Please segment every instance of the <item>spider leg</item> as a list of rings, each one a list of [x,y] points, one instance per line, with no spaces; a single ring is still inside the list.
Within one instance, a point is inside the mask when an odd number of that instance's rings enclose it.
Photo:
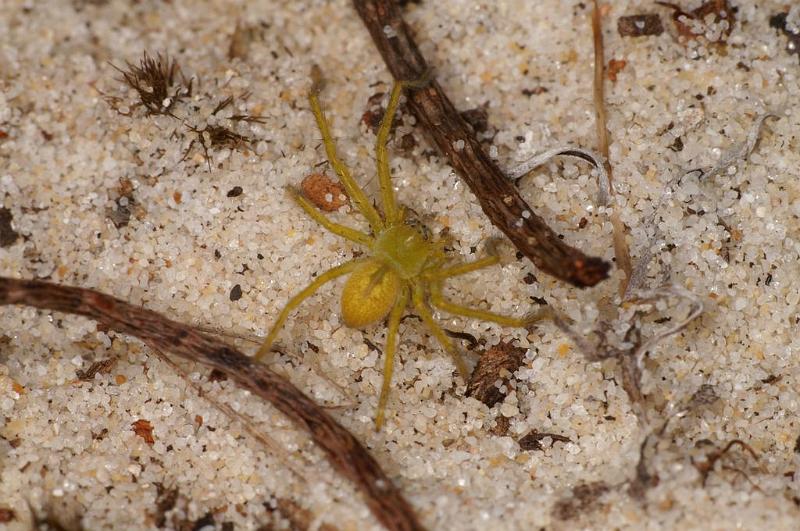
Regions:
[[[409,300],[408,289],[404,287],[389,316],[384,356],[384,365],[382,386],[377,408],[375,420],[375,430],[379,431],[382,427],[385,417],[385,410],[390,391],[394,364],[394,358],[396,350],[398,330],[401,319]]]
[[[370,236],[358,230],[333,222],[311,204],[306,198],[301,195],[299,191],[289,186],[287,189],[291,197],[306,213],[310,217],[328,231],[332,233],[359,244],[369,247],[372,242]]]
[[[466,380],[469,378],[469,371],[462,357],[450,339],[435,321],[428,305],[425,300],[425,293],[422,284],[414,284],[412,295],[412,303],[416,311],[426,326],[445,350],[451,357],[456,365],[461,376]]]
[[[326,283],[351,272],[359,265],[363,262],[363,259],[355,259],[330,269],[321,274],[303,289],[289,300],[282,310],[255,356],[255,360],[261,360],[271,349],[273,343],[277,335],[287,319],[290,313],[306,299],[312,295],[322,286]]]
[[[430,300],[432,305],[436,308],[452,314],[487,321],[494,322],[504,326],[519,328],[526,328],[539,321],[546,319],[552,315],[549,309],[541,310],[520,318],[512,317],[488,311],[456,304],[447,300],[442,294],[440,285],[435,285],[430,287]]]
[[[458,265],[431,270],[424,273],[424,278],[431,281],[440,280],[462,275],[497,264],[500,260],[499,256],[491,255],[475,261],[459,264]]]
[[[387,147],[388,140],[394,118],[399,104],[402,91],[406,84],[397,81],[393,86],[389,101],[377,135],[376,148],[377,168],[384,214],[388,225],[401,220],[401,213],[396,202],[392,185]]]
[[[311,109],[322,137],[328,159],[339,177],[348,194],[358,209],[368,221],[374,232],[378,232],[385,226],[378,212],[370,202],[363,190],[359,187],[345,164],[337,156],[335,143],[331,134],[328,123],[320,104],[319,95],[322,84],[321,70],[315,66],[312,70],[312,87],[308,96]]]

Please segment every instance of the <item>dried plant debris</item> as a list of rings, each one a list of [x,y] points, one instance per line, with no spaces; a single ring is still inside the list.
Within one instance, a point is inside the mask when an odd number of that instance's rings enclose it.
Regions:
[[[607,76],[610,81],[615,82],[617,81],[617,76],[627,65],[627,61],[623,60],[611,59],[608,63],[607,72]]]
[[[700,412],[718,402],[719,397],[714,386],[709,384],[702,384],[690,397],[682,401],[669,403],[659,426],[651,430],[641,443],[639,458],[636,467],[634,477],[629,481],[628,492],[631,497],[643,501],[648,490],[658,485],[659,477],[657,473],[651,470],[649,463],[653,457],[660,442],[665,441],[675,443],[668,430],[672,424],[692,413]],[[700,462],[705,463],[708,457],[704,455]],[[717,460],[727,449],[713,459]],[[713,468],[713,462],[709,469]],[[700,464],[701,468],[706,465]]]
[[[759,460],[758,455],[752,447],[738,439],[729,441],[723,448],[717,448],[711,441],[703,440],[697,442],[696,447],[712,446],[712,450],[697,458],[692,457],[692,464],[700,474],[701,482],[704,487],[711,472],[715,470],[715,465],[735,447],[739,448],[757,462]],[[745,477],[749,482],[749,477],[741,468],[730,465],[721,464],[720,469],[735,472]]]
[[[640,446],[640,450],[639,459],[636,466],[636,472],[634,477],[630,482],[628,488],[628,494],[633,498],[639,500],[644,500],[646,492],[651,488],[657,486],[659,479],[658,475],[650,471],[646,454],[649,443],[654,436],[651,432],[643,441]]]
[[[675,285],[665,285],[653,290],[640,292],[619,308],[619,313],[613,321],[603,318],[589,335],[577,331],[561,316],[554,312],[552,321],[570,338],[589,361],[601,361],[607,359],[617,359],[621,365],[622,375],[622,386],[631,399],[634,409],[641,415],[645,413],[642,409],[644,397],[641,386],[644,356],[661,341],[684,330],[689,324],[702,314],[704,307],[701,299],[682,287]],[[669,300],[676,300],[688,304],[685,316],[673,325],[654,334],[650,339],[643,341],[642,336],[643,319]],[[595,336],[595,341],[590,340],[588,336]]]
[[[647,277],[648,268],[653,256],[656,241],[660,233],[657,228],[656,220],[663,204],[671,197],[674,190],[685,177],[694,173],[698,173],[698,180],[708,180],[724,172],[734,174],[738,166],[745,162],[756,146],[762,132],[764,121],[768,118],[778,118],[781,114],[777,111],[767,111],[756,117],[745,140],[727,151],[713,167],[705,171],[698,169],[685,172],[669,181],[665,186],[661,196],[653,211],[650,219],[646,222],[647,232],[651,232],[655,235],[642,247],[638,261],[634,266],[630,280],[623,297],[623,301],[632,300],[634,293],[642,288]],[[726,229],[729,233],[734,234],[731,230]]]
[[[338,210],[341,207],[349,203],[349,199],[344,188],[340,182],[332,180],[327,174],[315,172],[305,177],[300,185],[304,196],[316,206],[322,210],[330,212]]]
[[[193,79],[186,79],[178,63],[167,55],[158,54],[154,57],[145,51],[138,67],[128,62],[125,69],[114,66],[122,75],[122,81],[135,90],[139,99],[130,107],[123,97],[106,95],[106,100],[113,109],[126,116],[132,116],[132,108],[145,108],[145,116],[166,115],[178,121],[178,127],[171,135],[180,138],[187,133],[193,134],[193,138],[184,153],[182,160],[186,160],[196,143],[202,147],[204,157],[210,172],[211,168],[210,149],[240,149],[255,141],[247,133],[236,129],[239,123],[264,123],[262,116],[233,112],[222,112],[235,105],[236,98],[231,95],[220,99],[214,93],[207,93],[202,96],[196,95],[188,102],[193,93]],[[129,218],[124,207],[110,215],[115,226],[124,226]],[[217,101],[209,115],[201,115],[203,100]],[[246,100],[249,94],[242,94],[239,99]]]
[[[709,0],[698,7],[688,12],[674,3],[658,1],[657,4],[673,9],[672,19],[680,42],[685,44],[701,39],[710,44],[724,45],[735,24],[735,10],[727,0]]]
[[[471,376],[467,386],[466,395],[476,398],[488,406],[491,407],[505,399],[514,373],[522,365],[527,349],[515,346],[510,343],[502,342],[484,352]]]
[[[555,519],[563,521],[574,520],[587,513],[596,510],[601,506],[601,497],[610,490],[609,486],[603,482],[597,482],[587,483],[578,485],[572,489],[570,493],[557,501],[552,508],[552,515]]]
[[[664,30],[659,14],[643,14],[637,15],[622,16],[618,20],[617,28],[620,36],[627,37],[654,36],[661,35]]]
[[[76,375],[80,381],[92,381],[97,374],[108,374],[116,363],[118,358],[109,358],[92,363],[90,367],[86,370],[77,370]]]
[[[594,60],[594,71],[592,91],[595,122],[597,149],[604,159],[604,169],[607,174],[608,183],[612,183],[613,171],[609,158],[610,134],[608,124],[604,82],[605,52],[602,25],[602,16],[598,0],[593,0],[592,25]],[[620,292],[624,291],[632,270],[632,262],[626,236],[628,229],[622,220],[619,208],[611,208],[608,214],[612,227],[612,237],[616,266],[625,274],[619,286]],[[624,67],[624,62],[618,62],[616,67],[610,63],[609,74],[615,81],[617,70]]]
[[[779,111],[768,111],[759,115],[755,120],[745,140],[727,151],[713,167],[705,171],[697,169],[683,173],[667,183],[649,221],[646,223],[648,232],[653,232],[654,236],[642,247],[639,260],[634,267],[630,281],[623,297],[624,301],[630,300],[635,292],[643,287],[659,233],[656,222],[657,215],[665,201],[670,197],[674,190],[687,175],[698,173],[698,180],[708,180],[724,172],[729,173],[735,172],[738,166],[746,160],[755,148],[760,137],[764,122],[768,117],[779,118]]]
[[[147,114],[162,114],[171,115],[172,108],[178,101],[192,96],[192,80],[187,80],[183,75],[178,64],[167,55],[157,54],[154,58],[145,51],[138,67],[128,61],[125,69],[111,65],[122,74],[124,82],[137,92],[139,99],[137,105],[145,108]],[[180,80],[176,79],[180,74]]]
[[[131,424],[133,430],[135,434],[141,438],[149,445],[153,445],[155,442],[153,435],[153,426],[148,420],[140,419]]]
[[[525,451],[542,451],[544,448],[542,441],[549,438],[551,442],[550,447],[556,442],[568,443],[573,441],[567,437],[562,435],[552,433],[542,432],[532,430],[519,440],[520,448]]]
[[[706,180],[722,173],[723,171],[731,173],[736,171],[736,166],[747,159],[756,147],[761,134],[764,122],[768,118],[780,118],[780,111],[766,111],[756,117],[751,127],[745,140],[729,149],[711,169],[702,173],[699,178],[701,180]]]
[[[570,145],[566,145],[553,148],[537,154],[518,164],[505,173],[519,186],[519,180],[536,168],[544,164],[556,156],[566,156],[578,158],[593,165],[598,173],[598,191],[596,201],[597,206],[604,206],[608,205],[611,189],[609,177],[605,167],[605,157],[591,150]]]
[[[264,123],[264,119],[260,116],[245,114],[234,114],[226,118],[232,124],[209,123],[208,119],[203,127],[185,125],[192,132],[197,136],[190,143],[185,152],[182,161],[187,159],[195,143],[199,143],[202,148],[209,171],[211,171],[211,159],[208,148],[221,148],[238,149],[255,141],[251,137],[238,133],[233,129],[233,125],[240,122],[251,123]],[[218,116],[223,110],[234,105],[236,99],[232,96],[228,96],[217,104],[210,114],[209,118]],[[250,93],[245,93],[240,99],[247,99]]]
[[[425,89],[412,90],[407,95],[408,108],[440,151],[477,198],[483,211],[494,225],[508,237],[520,252],[544,272],[579,287],[593,286],[607,278],[611,264],[598,257],[589,256],[565,243],[524,200],[491,156],[487,156],[472,129],[457,113],[455,107],[439,84],[435,82],[430,70],[396,4],[387,0],[376,3],[357,0],[353,4],[381,54],[389,70],[396,79],[417,79],[425,81]],[[392,29],[390,35],[384,30],[388,27]]]
[[[12,223],[13,217],[11,211],[4,207],[0,207],[0,247],[8,247],[14,244],[20,236],[13,228]]]

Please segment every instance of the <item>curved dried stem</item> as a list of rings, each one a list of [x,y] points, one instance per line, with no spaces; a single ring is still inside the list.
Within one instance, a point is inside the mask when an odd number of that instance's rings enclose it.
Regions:
[[[108,295],[89,289],[64,286],[41,281],[15,279],[0,277],[0,305],[26,305],[46,310],[77,314],[93,319],[109,329],[137,337],[151,348],[165,351],[219,370],[239,385],[272,404],[298,427],[308,432],[313,440],[325,453],[332,467],[353,483],[362,494],[373,515],[389,530],[414,530],[423,529],[411,507],[389,478],[356,438],[290,382],[260,363],[246,356],[226,343],[201,333],[192,327],[168,319],[155,312],[131,305]]]

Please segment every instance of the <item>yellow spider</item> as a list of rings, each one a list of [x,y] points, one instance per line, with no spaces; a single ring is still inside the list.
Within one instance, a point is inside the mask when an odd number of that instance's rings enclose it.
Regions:
[[[269,352],[277,335],[292,311],[325,284],[339,277],[351,274],[344,286],[341,299],[341,314],[346,327],[363,328],[389,317],[384,356],[383,382],[375,419],[376,430],[380,429],[384,421],[386,405],[390,390],[399,324],[409,303],[444,349],[452,358],[465,381],[469,375],[468,368],[450,339],[435,321],[430,306],[452,314],[489,321],[512,327],[526,327],[542,318],[542,312],[522,318],[514,318],[456,304],[445,299],[442,293],[442,284],[444,280],[478,270],[498,263],[498,256],[489,256],[472,262],[455,264],[445,256],[443,240],[430,240],[426,233],[406,219],[406,212],[395,200],[388,159],[387,143],[394,117],[404,88],[413,84],[409,82],[395,83],[377,135],[376,147],[377,167],[383,212],[379,213],[353,178],[348,169],[337,156],[335,144],[319,100],[322,83],[321,73],[316,66],[312,70],[312,86],[308,97],[330,162],[356,208],[370,222],[370,234],[333,222],[318,210],[294,188],[289,190],[292,198],[308,215],[328,231],[367,248],[366,256],[346,262],[321,274],[285,305],[256,355],[259,361]]]

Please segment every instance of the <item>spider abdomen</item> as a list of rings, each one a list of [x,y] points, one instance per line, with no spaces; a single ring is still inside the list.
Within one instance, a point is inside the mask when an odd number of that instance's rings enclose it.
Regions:
[[[401,286],[401,280],[398,274],[390,267],[378,260],[369,260],[355,269],[346,282],[343,289],[341,303],[341,314],[345,325],[352,328],[362,328],[384,319],[391,310],[397,299]]]

